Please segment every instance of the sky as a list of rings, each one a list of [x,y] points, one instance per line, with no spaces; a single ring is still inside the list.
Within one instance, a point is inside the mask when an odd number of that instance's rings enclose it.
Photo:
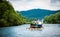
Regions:
[[[41,9],[54,10],[60,10],[60,0],[8,0],[12,5],[13,6],[15,10],[20,11],[28,10],[33,9]]]

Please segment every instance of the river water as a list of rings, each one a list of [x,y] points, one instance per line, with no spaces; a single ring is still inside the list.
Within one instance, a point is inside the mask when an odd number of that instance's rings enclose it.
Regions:
[[[10,27],[6,27],[0,28],[0,37],[60,37],[60,24],[43,24],[43,26],[42,30],[28,30],[25,28],[29,28],[30,25],[28,24],[24,24],[26,25],[16,26]]]

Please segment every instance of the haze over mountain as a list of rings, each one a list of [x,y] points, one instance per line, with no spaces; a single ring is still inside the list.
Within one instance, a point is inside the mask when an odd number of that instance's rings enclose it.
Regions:
[[[59,11],[54,11],[41,9],[33,9],[25,11],[20,11],[20,14],[23,14],[21,15],[27,18],[33,18],[42,19],[46,16],[48,16],[48,15],[57,13]]]

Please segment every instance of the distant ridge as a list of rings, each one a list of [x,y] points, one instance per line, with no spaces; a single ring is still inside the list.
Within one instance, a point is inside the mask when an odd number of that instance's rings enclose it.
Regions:
[[[29,18],[31,18],[42,19],[46,16],[49,16],[50,14],[54,14],[58,12],[59,11],[60,11],[59,9],[58,11],[54,11],[42,9],[33,9],[25,11],[20,11],[20,15],[21,13],[24,17]]]

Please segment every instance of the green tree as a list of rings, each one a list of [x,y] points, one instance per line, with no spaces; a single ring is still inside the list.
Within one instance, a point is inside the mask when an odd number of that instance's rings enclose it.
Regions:
[[[20,25],[26,23],[28,21],[22,16],[20,15],[22,14],[18,14],[14,9],[11,4],[11,3],[8,2],[10,1],[2,0],[0,2],[0,27],[7,26]]]
[[[53,24],[60,24],[60,12],[55,13],[57,14],[51,14],[50,16],[46,16],[44,19],[44,23]]]

